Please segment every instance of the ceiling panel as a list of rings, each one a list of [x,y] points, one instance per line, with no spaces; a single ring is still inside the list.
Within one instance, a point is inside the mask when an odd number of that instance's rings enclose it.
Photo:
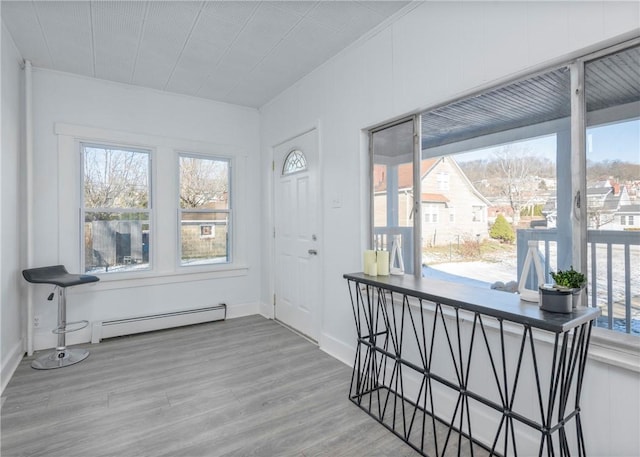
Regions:
[[[57,70],[256,107],[269,100],[381,22],[406,6],[410,2],[344,1],[174,1],[111,0],[75,1],[13,1],[1,0],[2,19],[23,57],[32,61],[34,66]]]
[[[638,101],[640,100],[640,47],[634,47],[587,63],[585,67],[585,91],[587,111],[594,111]]]
[[[332,2],[319,2],[314,9],[310,11],[307,17],[333,29],[340,30],[351,29],[358,32],[358,36],[376,24],[382,21],[385,18],[381,14],[369,8],[364,7],[361,2],[343,2],[338,9]]]
[[[300,16],[304,16],[315,7],[318,2],[316,1],[275,1],[270,4],[277,8]]]
[[[48,68],[52,68],[52,62],[50,54],[33,5],[32,3],[6,2],[0,2],[3,20],[16,45],[21,52],[23,56],[28,55],[33,65]]]
[[[261,2],[253,1],[212,1],[207,3],[204,13],[215,18],[232,24],[241,25],[245,24],[259,6]]]
[[[148,11],[144,25],[144,30],[138,53],[138,58],[134,69],[133,83],[158,89],[163,89],[169,80],[182,50],[185,45],[202,7],[202,3],[188,2],[148,2]]]
[[[351,42],[343,33],[331,30],[315,21],[305,19],[287,36],[261,64],[256,71],[263,71],[270,73],[284,70],[282,78],[286,88],[334,55]],[[315,48],[313,44],[319,40],[323,40],[324,44],[323,48]]]
[[[300,21],[300,17],[291,13],[287,13],[265,3],[260,5],[256,13],[248,22],[246,26],[240,33],[233,45],[231,55],[235,52],[242,53],[245,59],[261,59],[285,36],[289,33],[296,23]],[[258,60],[252,60],[254,66],[260,61]]]
[[[358,0],[357,3],[360,5],[377,13],[382,17],[386,18],[392,15],[397,12],[399,8],[400,3],[400,8],[410,2],[402,2],[393,0],[389,1],[362,1]]]
[[[95,60],[95,76],[102,79],[128,83],[131,82],[137,52],[147,8],[147,2],[92,1],[92,10]]]
[[[91,4],[87,2],[34,2],[34,7],[52,58],[52,68],[58,70],[89,76],[94,76],[93,46],[93,38],[91,28]]]
[[[240,25],[222,21],[210,15],[202,13],[179,59],[171,78],[166,86],[166,90],[194,94],[205,82],[210,72],[214,70],[222,57],[228,50],[229,46],[235,39],[241,29]]]
[[[423,149],[449,144],[475,137],[564,118],[570,115],[570,76],[567,68],[563,67],[558,69],[479,94],[426,112],[422,114],[422,143]]]

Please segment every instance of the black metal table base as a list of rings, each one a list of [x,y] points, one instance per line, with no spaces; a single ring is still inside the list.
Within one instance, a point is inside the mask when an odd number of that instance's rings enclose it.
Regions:
[[[352,401],[413,448],[425,456],[506,456],[511,455],[586,456],[580,413],[580,400],[590,337],[592,320],[588,320],[564,332],[551,332],[532,327],[529,323],[520,323],[451,305],[414,296],[347,278],[357,331],[358,342],[349,396]]]

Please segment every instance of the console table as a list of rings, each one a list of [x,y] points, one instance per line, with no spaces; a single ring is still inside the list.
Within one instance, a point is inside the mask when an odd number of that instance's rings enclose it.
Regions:
[[[515,294],[408,275],[377,277],[355,273],[343,275],[348,284],[357,333],[357,346],[349,396],[353,402],[424,456],[544,455],[553,456],[586,455],[580,416],[580,401],[592,324],[601,311],[596,308],[578,308],[569,314],[550,313],[540,310],[537,304],[523,302]]]

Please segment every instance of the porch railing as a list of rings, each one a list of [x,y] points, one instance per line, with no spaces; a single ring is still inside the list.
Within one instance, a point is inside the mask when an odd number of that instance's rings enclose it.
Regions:
[[[640,231],[588,230],[587,235],[588,250],[589,306],[599,306],[602,310],[602,315],[597,322],[596,326],[640,335]],[[557,246],[557,230],[524,229],[518,231],[517,241],[518,275],[520,275],[530,239],[543,243],[540,250],[544,258],[545,280],[550,281],[550,271],[555,270]]]
[[[402,254],[404,266],[404,272],[407,274],[413,274],[414,245],[413,238],[413,227],[374,227],[374,234],[373,247],[377,250],[386,250],[391,251],[393,238],[393,235],[400,235],[401,238],[400,247]]]

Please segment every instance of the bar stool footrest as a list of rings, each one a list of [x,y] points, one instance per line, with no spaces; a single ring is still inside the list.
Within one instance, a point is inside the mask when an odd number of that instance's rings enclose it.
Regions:
[[[68,322],[67,321],[66,326],[62,327],[57,327],[51,331],[56,334],[64,334],[73,332],[78,331],[88,326],[89,323],[88,320],[80,320],[82,321]],[[72,327],[77,326],[78,327]]]

